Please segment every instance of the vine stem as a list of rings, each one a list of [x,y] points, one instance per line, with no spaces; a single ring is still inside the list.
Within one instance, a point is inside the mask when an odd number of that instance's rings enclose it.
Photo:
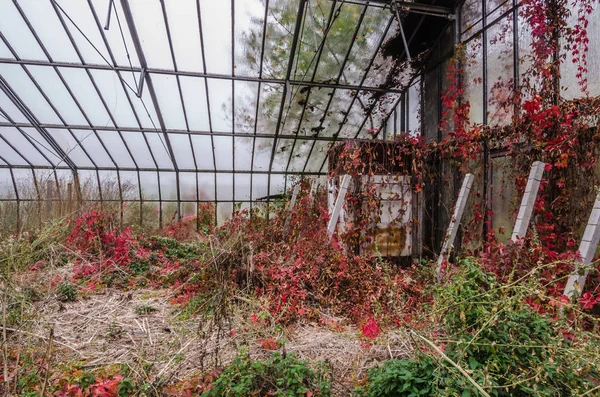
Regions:
[[[580,395],[580,397],[586,396],[587,395],[591,395],[591,393],[598,390],[599,388],[600,390],[600,385],[598,386],[597,386]]]
[[[490,395],[470,376],[464,369],[451,359],[436,345],[428,339],[420,335],[414,331],[410,332],[425,342],[438,353],[441,357],[447,361],[453,366],[471,383],[486,397],[490,397]]]
[[[42,385],[41,397],[44,397],[47,386],[49,375],[50,367],[50,363],[52,355],[52,346],[54,334],[54,329],[52,326],[50,329],[47,348],[46,355],[46,369],[45,373],[43,387]]]

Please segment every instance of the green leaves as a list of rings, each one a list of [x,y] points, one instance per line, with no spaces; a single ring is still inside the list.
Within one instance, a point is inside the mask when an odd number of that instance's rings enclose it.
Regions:
[[[330,397],[330,380],[326,377],[327,369],[323,363],[318,363],[316,370],[309,367],[308,362],[298,359],[292,354],[283,355],[279,353],[275,353],[266,360],[253,360],[246,352],[242,352],[229,366],[225,368],[217,380],[213,383],[211,388],[202,394],[202,397],[236,397],[257,396],[304,397],[308,396],[319,397]]]

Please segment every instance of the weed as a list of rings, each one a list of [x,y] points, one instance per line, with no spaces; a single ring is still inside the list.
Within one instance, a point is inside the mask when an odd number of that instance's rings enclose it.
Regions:
[[[147,305],[143,304],[145,305],[140,305],[135,308],[135,313],[140,316],[149,314],[154,312],[158,310],[157,309],[149,305]]]
[[[77,288],[75,285],[65,281],[63,281],[56,286],[56,297],[59,301],[64,302],[69,302],[74,301],[77,295]]]
[[[310,396],[326,397],[330,396],[330,382],[326,375],[327,369],[323,363],[319,363],[316,369],[309,368],[308,362],[298,359],[292,354],[283,355],[276,352],[265,360],[252,360],[246,351],[241,353],[221,374],[214,382],[211,388],[203,393],[201,397],[224,397],[261,395],[261,396],[302,397]]]
[[[107,333],[106,335],[108,339],[117,339],[123,332],[123,328],[119,325],[114,321],[113,321],[109,324],[108,328]]]

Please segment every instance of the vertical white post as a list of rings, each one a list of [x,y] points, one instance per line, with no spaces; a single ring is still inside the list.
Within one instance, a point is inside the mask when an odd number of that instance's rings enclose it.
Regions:
[[[328,232],[330,236],[333,236],[339,217],[346,195],[351,179],[351,175],[344,175],[341,184],[329,222],[328,227]]]
[[[291,221],[292,213],[292,212],[295,206],[299,192],[301,187],[301,183],[299,181],[294,187],[291,199],[288,205],[288,214],[284,226],[286,231]]]
[[[593,209],[590,216],[581,242],[579,248],[579,253],[581,257],[581,264],[586,265],[592,263],[597,246],[600,241],[600,192],[596,198]],[[588,273],[587,269],[583,274],[579,274],[579,263],[577,263],[574,271],[570,276],[564,291],[564,295],[571,297],[572,294],[576,293],[581,296]]]
[[[457,200],[451,220],[446,235],[440,255],[437,262],[436,273],[438,283],[441,282],[442,276],[442,267],[453,247],[458,230],[466,205],[470,191],[471,190],[474,178],[473,174],[470,173],[465,175]]]
[[[536,161],[532,165],[525,191],[522,199],[517,218],[512,234],[511,239],[514,243],[520,238],[525,238],[533,211],[533,209],[538,192],[541,180],[544,172],[545,165],[546,164],[540,161]]]

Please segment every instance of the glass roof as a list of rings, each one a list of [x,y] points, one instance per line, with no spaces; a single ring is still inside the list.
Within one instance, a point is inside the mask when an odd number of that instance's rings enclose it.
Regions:
[[[274,193],[286,183],[288,174],[320,175],[326,172],[326,153],[336,139],[362,137],[367,129],[384,127],[406,87],[380,89],[393,65],[380,51],[382,44],[397,33],[397,22],[385,2],[320,0],[0,0],[0,169],[72,170],[88,176],[97,184],[112,178],[136,187],[135,197],[179,200],[251,200]],[[370,94],[385,92],[385,106],[372,102]]]

